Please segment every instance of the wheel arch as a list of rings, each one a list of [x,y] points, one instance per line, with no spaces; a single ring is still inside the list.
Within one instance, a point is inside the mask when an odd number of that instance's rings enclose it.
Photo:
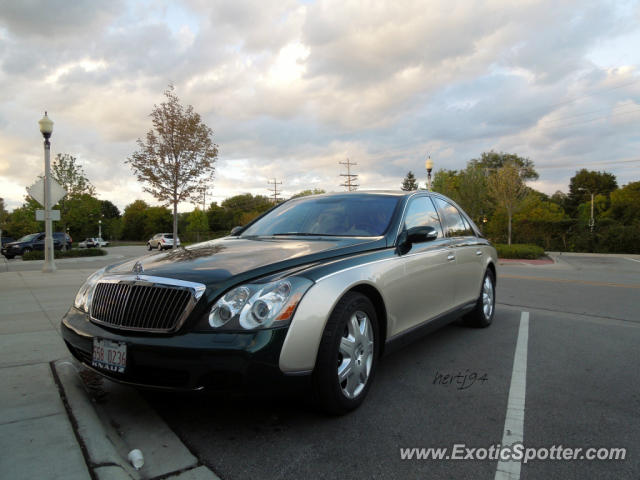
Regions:
[[[494,286],[497,285],[497,273],[496,268],[493,262],[491,261],[487,263],[486,269],[491,271],[493,273],[494,281]]]
[[[366,283],[361,283],[350,288],[343,296],[350,292],[356,292],[365,295],[372,303],[375,309],[378,322],[378,337],[380,341],[379,353],[381,357],[384,352],[384,346],[386,342],[387,334],[387,312],[383,297],[377,289],[373,285]]]

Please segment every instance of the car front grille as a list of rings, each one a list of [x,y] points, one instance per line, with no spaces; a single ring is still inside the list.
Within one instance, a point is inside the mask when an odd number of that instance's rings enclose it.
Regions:
[[[101,282],[97,284],[92,297],[91,308],[91,317],[93,322],[120,329],[146,331],[153,332],[169,332],[177,329],[192,309],[199,297],[192,289],[182,286],[135,281],[118,281],[116,282]]]

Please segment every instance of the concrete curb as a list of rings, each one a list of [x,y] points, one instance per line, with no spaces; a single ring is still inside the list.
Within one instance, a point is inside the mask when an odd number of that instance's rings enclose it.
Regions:
[[[219,480],[217,476],[195,457],[134,389],[111,382],[83,366],[74,359],[63,359],[51,364],[70,418],[82,449],[93,479],[139,480],[143,479],[166,478],[190,480]],[[135,470],[127,459],[127,453],[135,447],[143,452],[145,463],[141,470]]]

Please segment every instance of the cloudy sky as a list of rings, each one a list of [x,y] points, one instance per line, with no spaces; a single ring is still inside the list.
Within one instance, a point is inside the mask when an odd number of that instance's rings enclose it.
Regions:
[[[139,197],[149,200],[124,162],[150,127],[149,113],[171,81],[183,103],[192,105],[212,129],[220,151],[211,199],[218,201],[238,193],[267,194],[267,179],[278,178],[286,195],[308,188],[341,190],[340,165],[347,157],[358,164],[359,183],[366,188],[398,188],[408,169],[424,180],[424,160],[429,153],[437,168],[459,168],[485,150],[508,151],[533,159],[541,176],[532,186],[548,193],[565,189],[575,170],[583,167],[615,172],[621,185],[640,178],[640,1],[433,0],[413,1],[194,0],[176,1],[0,0],[0,194],[11,209],[21,204],[26,188],[42,171],[42,140],[37,123],[46,108],[55,123],[51,152],[76,155],[100,196],[122,207]]]

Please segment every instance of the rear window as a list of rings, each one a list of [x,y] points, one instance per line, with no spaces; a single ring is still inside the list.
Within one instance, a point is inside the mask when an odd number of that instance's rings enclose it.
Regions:
[[[164,234],[164,236],[163,234],[164,238],[172,239],[173,237],[173,235],[171,234]]]

